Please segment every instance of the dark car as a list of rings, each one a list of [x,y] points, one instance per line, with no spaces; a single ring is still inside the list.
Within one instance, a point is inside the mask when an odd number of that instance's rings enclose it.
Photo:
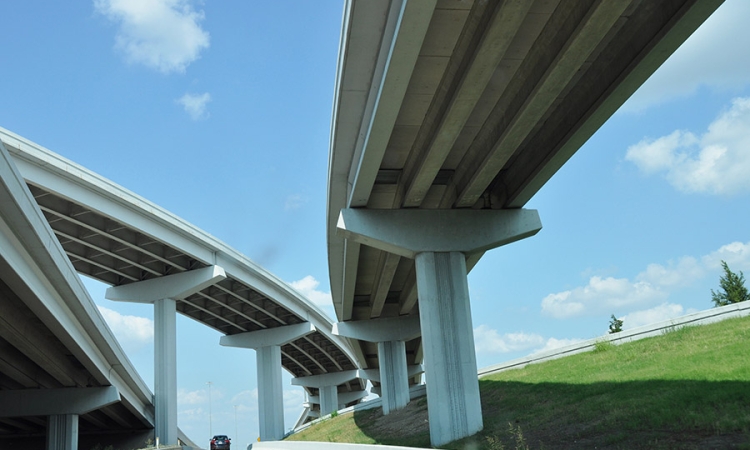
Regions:
[[[210,441],[210,450],[230,450],[230,441],[232,440],[225,435],[215,435]]]

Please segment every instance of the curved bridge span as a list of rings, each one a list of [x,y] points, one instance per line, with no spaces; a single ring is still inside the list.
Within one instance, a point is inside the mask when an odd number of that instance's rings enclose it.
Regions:
[[[321,402],[332,409],[355,403],[366,395],[365,381],[359,378],[359,365],[347,339],[331,334],[332,323],[317,307],[283,282],[229,246],[152,203],[78,165],[9,131],[0,129],[0,140],[23,178],[31,198],[75,271],[109,285],[107,297],[114,300],[151,303],[155,304],[156,338],[156,429],[163,442],[176,442],[176,374],[166,372],[175,356],[174,314],[178,312],[222,333],[221,344],[257,349],[260,392],[264,397],[261,418],[261,438],[278,440],[284,433],[280,369],[284,368],[303,383],[310,399],[307,411],[311,418],[320,414]],[[337,377],[332,381],[323,376],[336,373]],[[90,312],[97,320],[102,321],[97,312]]]
[[[357,339],[354,349],[365,368],[381,371],[376,387],[382,389],[385,413],[408,403],[408,386],[418,381],[406,369],[424,362],[432,445],[439,446],[483,429],[466,275],[486,251],[534,235],[542,227],[537,211],[522,209],[535,194],[681,44],[723,3],[719,0],[632,1],[554,0],[502,1],[459,0],[389,1],[347,0],[345,8],[331,130],[327,220],[330,279],[340,335]]]

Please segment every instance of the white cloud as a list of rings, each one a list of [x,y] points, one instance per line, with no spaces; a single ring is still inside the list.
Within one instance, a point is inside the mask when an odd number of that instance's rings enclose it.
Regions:
[[[732,101],[732,107],[721,114],[709,125],[708,130],[699,137],[689,132],[679,130],[654,140],[645,139],[627,149],[626,159],[632,162],[646,174],[663,173],[668,182],[681,192],[726,195],[750,192],[750,177],[746,176],[750,169],[750,154],[747,150],[750,146],[750,98],[737,98]]]
[[[583,339],[572,338],[570,339],[563,339],[549,338],[546,342],[544,346],[536,350],[531,353],[532,355],[544,352],[579,342],[583,341]]]
[[[746,18],[750,16],[750,3],[745,0],[727,0],[643,85],[623,107],[624,111],[640,111],[652,105],[662,103],[674,98],[683,97],[695,93],[701,85],[713,89],[736,89],[750,84],[750,29],[746,25]]]
[[[589,279],[588,285],[570,290],[548,295],[542,301],[542,313],[557,318],[567,318],[582,315],[586,313],[597,313],[616,308],[646,303],[666,297],[666,293],[647,281],[638,281],[632,282],[628,279],[608,277],[604,278],[594,276]]]
[[[154,332],[154,324],[152,320],[144,317],[120,314],[120,313],[102,306],[97,307],[119,342],[126,351],[135,351],[153,342]]]
[[[540,346],[544,344],[544,338],[538,334],[516,333],[508,333],[501,335],[495,330],[485,325],[480,325],[474,329],[475,349],[477,353],[505,353],[524,350]]]
[[[189,409],[179,410],[179,422],[183,423],[186,421],[204,420],[207,415],[205,411],[201,408],[193,408]]]
[[[495,330],[486,325],[480,325],[474,329],[475,351],[479,354],[497,354],[528,350],[532,350],[530,354],[532,355],[582,341],[582,339],[562,339],[550,338],[546,339],[537,334],[531,333],[508,333],[501,335]]]
[[[717,250],[702,258],[702,262],[705,267],[709,269],[720,269],[722,260],[726,262],[733,271],[741,271],[750,270],[750,243],[732,242],[721,247]]]
[[[619,318],[623,321],[623,329],[630,329],[674,318],[697,311],[693,309],[685,311],[682,305],[670,303],[665,303],[650,309],[632,312]]]
[[[646,270],[637,275],[636,279],[661,288],[665,288],[690,284],[691,280],[700,278],[704,276],[706,269],[700,264],[696,258],[687,256],[682,258],[676,263],[670,262],[666,267],[658,264],[648,264]]]
[[[298,412],[300,411],[305,400],[304,392],[301,387],[294,389],[288,389],[284,390],[283,394],[283,398],[285,409],[290,409],[294,410]]]
[[[555,318],[562,319],[586,315],[607,314],[614,310],[641,305],[652,306],[667,299],[672,291],[688,286],[694,281],[704,277],[708,272],[720,269],[720,261],[725,260],[732,270],[750,270],[750,243],[732,242],[721,247],[717,250],[699,258],[687,256],[665,265],[651,264],[633,279],[591,276],[587,285],[548,295],[541,301],[542,313]],[[652,309],[630,313],[630,325],[650,323],[661,317],[682,315],[675,312],[678,305],[664,303]]]
[[[299,209],[305,202],[305,200],[302,196],[298,194],[294,194],[287,197],[284,208],[287,211]]]
[[[257,404],[258,398],[258,392],[257,388],[250,390],[244,390],[233,396],[231,403],[234,404],[254,405]]]
[[[200,23],[204,18],[203,12],[194,10],[188,0],[93,0],[96,11],[119,25],[115,47],[124,53],[128,62],[141,64],[164,73],[183,72],[189,64],[198,59],[201,51],[209,47],[209,33],[200,28]]]
[[[211,101],[211,97],[209,93],[195,94],[186,93],[176,101],[182,105],[184,109],[190,116],[194,120],[206,119],[209,115],[206,110],[207,103]]]
[[[177,400],[179,405],[194,405],[208,403],[208,392],[204,389],[192,391],[187,391],[184,389],[178,389],[177,396]],[[213,397],[213,391],[212,394]]]
[[[331,294],[317,289],[320,284],[313,276],[309,275],[301,279],[290,283],[291,287],[307,298],[315,304],[321,306],[332,306],[332,299]]]

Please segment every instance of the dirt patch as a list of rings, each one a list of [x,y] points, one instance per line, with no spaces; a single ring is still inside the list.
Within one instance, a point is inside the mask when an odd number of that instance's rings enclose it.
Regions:
[[[399,442],[419,440],[421,436],[429,436],[429,430],[427,406],[426,398],[420,398],[412,401],[404,408],[384,416],[381,409],[376,409],[355,413],[354,420],[363,432],[370,436],[377,437],[379,441]]]

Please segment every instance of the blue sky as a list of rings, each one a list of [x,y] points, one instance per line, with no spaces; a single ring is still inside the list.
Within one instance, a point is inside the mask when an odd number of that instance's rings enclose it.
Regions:
[[[343,1],[203,2],[180,0],[103,0],[68,2],[29,0],[0,3],[4,65],[0,86],[0,126],[48,148],[154,202],[221,239],[306,294],[331,314],[325,236],[326,183],[331,110]],[[722,259],[734,270],[750,271],[750,31],[744,22],[750,15],[750,2],[730,0],[604,125],[526,206],[539,210],[544,228],[537,236],[487,253],[469,277],[479,367],[484,367],[552,346],[605,334],[611,313],[624,320],[625,329],[711,307],[710,289],[717,289]],[[258,434],[254,351],[219,347],[219,334],[180,316],[178,323],[179,426],[196,442],[206,444],[211,432],[231,435],[235,443],[252,442]],[[104,301],[104,286],[87,281],[91,294],[144,379],[153,386],[152,307]],[[285,379],[286,425],[291,426],[301,409],[302,393]]]

